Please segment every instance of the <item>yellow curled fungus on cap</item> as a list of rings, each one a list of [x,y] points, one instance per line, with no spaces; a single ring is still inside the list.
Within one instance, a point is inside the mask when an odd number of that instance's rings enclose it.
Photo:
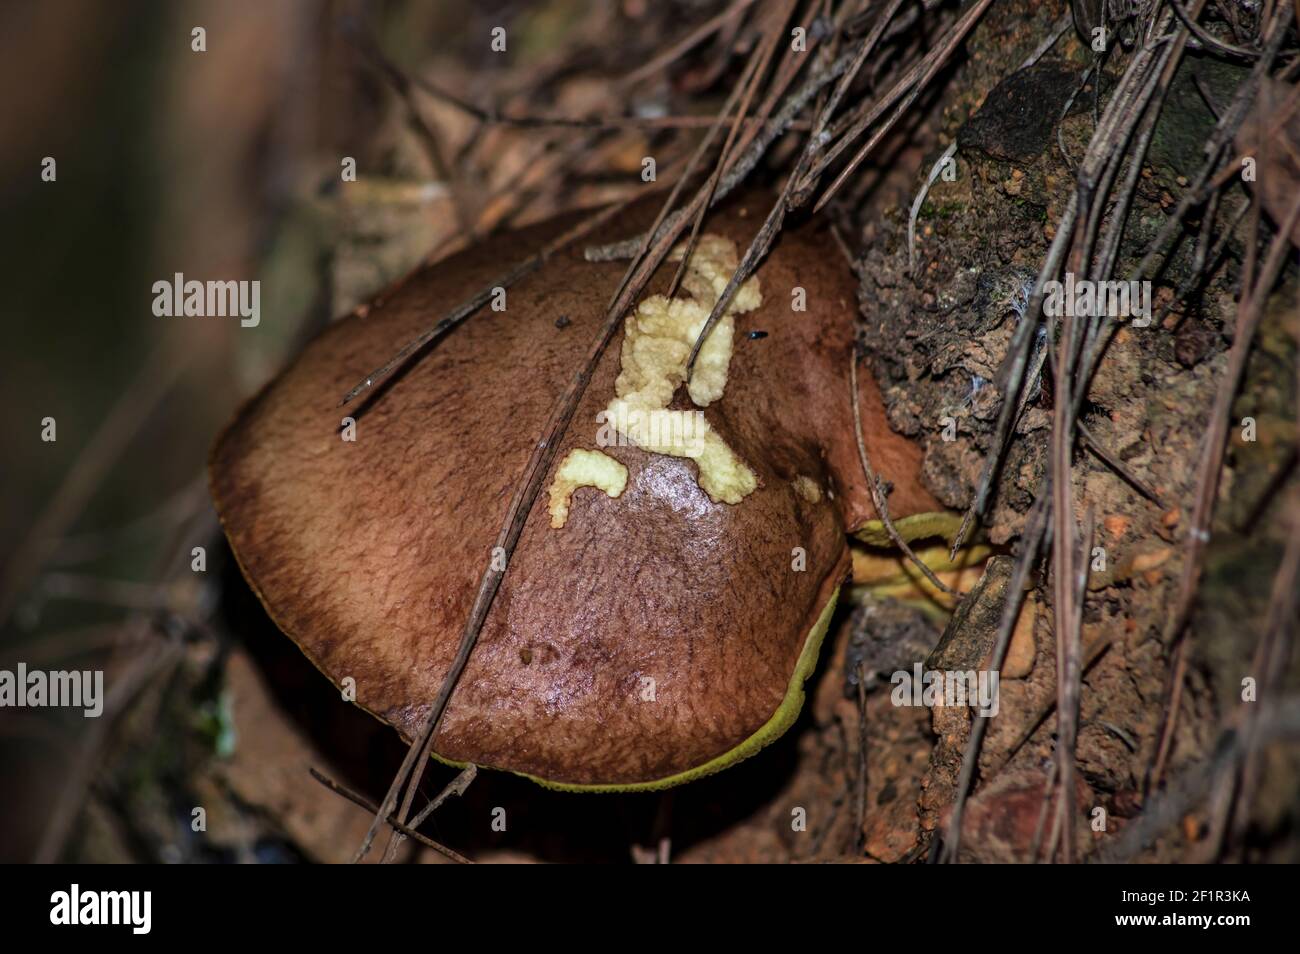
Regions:
[[[576,448],[565,457],[558,468],[549,490],[550,498],[548,510],[551,517],[551,527],[556,529],[563,528],[567,522],[573,492],[581,487],[594,487],[603,491],[611,498],[618,498],[627,486],[628,472],[625,466],[602,452]]]

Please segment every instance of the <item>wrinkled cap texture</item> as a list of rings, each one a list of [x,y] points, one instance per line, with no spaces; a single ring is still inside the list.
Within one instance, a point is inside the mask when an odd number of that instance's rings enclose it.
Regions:
[[[837,589],[850,570],[846,534],[875,516],[857,457],[848,380],[856,299],[854,279],[830,236],[809,227],[785,231],[758,272],[763,304],[738,316],[726,393],[704,411],[709,424],[756,474],[759,486],[738,504],[716,503],[697,485],[693,461],[626,446],[599,447],[597,415],[611,399],[620,364],[619,336],[606,352],[560,445],[545,486],[572,448],[600,449],[627,468],[626,486],[616,499],[590,486],[573,493],[564,527],[552,528],[544,489],[535,502],[465,672],[456,686],[433,744],[439,758],[508,770],[563,788],[657,788],[713,771],[771,740],[794,720]],[[334,683],[355,679],[356,702],[412,739],[444,681],[514,491],[552,410],[592,346],[626,262],[588,264],[578,243],[508,290],[505,311],[481,310],[369,397],[339,409],[340,396],[409,340],[577,220],[569,217],[494,239],[414,274],[327,330],[237,415],[213,449],[210,480],[219,515],[242,570],[275,621]],[[891,516],[940,509],[918,483],[919,450],[888,429],[875,384],[860,374],[865,433],[876,469],[893,484]],[[752,193],[709,214],[703,232],[732,239],[743,253],[772,200]],[[586,242],[621,240],[649,225],[657,208],[644,202]],[[644,294],[664,293],[677,263],[665,262]],[[355,441],[340,438],[343,416],[355,416]],[[807,311],[792,309],[794,288],[806,289]],[[693,408],[681,392],[672,407]]]

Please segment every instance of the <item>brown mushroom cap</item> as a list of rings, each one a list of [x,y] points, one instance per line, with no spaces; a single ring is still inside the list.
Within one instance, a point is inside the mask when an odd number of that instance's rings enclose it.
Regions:
[[[721,768],[779,736],[797,715],[836,594],[850,567],[845,534],[875,517],[857,457],[847,379],[856,298],[854,281],[829,236],[803,228],[785,232],[759,271],[763,304],[736,318],[736,341],[725,395],[705,411],[708,422],[759,477],[759,487],[737,505],[714,503],[696,483],[694,462],[625,446],[602,448],[630,472],[617,500],[591,488],[577,491],[565,527],[550,527],[545,492],[538,496],[466,670],[456,686],[433,746],[440,758],[505,769],[566,789],[661,788]],[[276,622],[336,685],[353,677],[357,703],[412,738],[443,683],[512,495],[550,413],[595,338],[626,263],[590,264],[572,247],[508,290],[506,311],[483,310],[447,336],[360,411],[338,408],[339,397],[402,344],[575,221],[572,217],[497,238],[417,273],[325,331],[238,415],[213,448],[210,479],[218,511],[241,568]],[[893,517],[941,508],[918,484],[919,451],[888,429],[875,385],[862,373],[864,428],[876,469],[897,487],[890,501]],[[606,351],[556,455],[551,472],[572,448],[596,448],[597,417],[612,395],[621,360],[617,344]],[[743,252],[771,201],[754,194],[709,214],[704,231],[730,237]],[[648,226],[656,209],[645,202],[590,241],[615,241]],[[661,266],[646,294],[664,291],[676,265]],[[340,439],[343,415],[356,415],[356,441]],[[793,287],[807,289],[807,312],[791,310]]]

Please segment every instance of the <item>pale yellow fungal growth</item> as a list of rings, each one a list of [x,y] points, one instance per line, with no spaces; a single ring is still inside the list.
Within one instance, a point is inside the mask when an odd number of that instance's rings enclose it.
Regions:
[[[792,487],[797,494],[810,504],[817,504],[822,498],[822,491],[818,484],[810,478],[799,474],[792,481]]]
[[[683,277],[682,286],[691,298],[651,297],[641,302],[625,323],[620,372],[604,419],[628,440],[654,453],[695,459],[699,470],[698,484],[716,502],[737,504],[757,487],[756,476],[707,423],[701,411],[667,410],[674,393],[686,380],[686,365],[695,341],[739,263],[734,242],[715,235],[701,236]],[[700,351],[687,392],[694,403],[702,408],[723,397],[734,344],[734,315],[757,309],[762,301],[756,276],[742,284]],[[671,256],[680,261],[684,251],[680,245]]]
[[[557,529],[564,527],[567,522],[572,494],[580,487],[594,487],[605,492],[611,498],[618,498],[627,486],[628,472],[625,466],[602,452],[577,448],[571,451],[563,460],[557,469],[549,490],[550,500],[548,509],[551,517],[551,527]]]

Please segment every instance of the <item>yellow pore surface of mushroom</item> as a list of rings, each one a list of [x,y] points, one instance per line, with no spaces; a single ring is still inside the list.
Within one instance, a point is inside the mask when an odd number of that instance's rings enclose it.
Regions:
[[[694,343],[739,263],[735,243],[718,235],[702,235],[683,275],[682,285],[691,298],[671,298],[658,294],[641,302],[625,324],[620,373],[615,384],[615,397],[605,410],[604,421],[637,446],[654,453],[695,459],[698,467],[698,483],[714,502],[737,504],[758,486],[754,473],[710,426],[701,411],[667,410],[676,389],[686,381],[686,367]],[[734,344],[734,316],[758,308],[762,301],[757,277],[752,277],[741,285],[701,349],[687,390],[696,406],[705,407],[723,396]],[[680,245],[671,257],[679,262],[685,251]]]
[[[549,489],[550,500],[548,509],[551,517],[551,527],[557,529],[564,527],[567,521],[572,493],[580,487],[594,487],[603,491],[611,498],[618,498],[627,486],[628,472],[625,466],[602,452],[578,448],[571,451],[561,463]]]

